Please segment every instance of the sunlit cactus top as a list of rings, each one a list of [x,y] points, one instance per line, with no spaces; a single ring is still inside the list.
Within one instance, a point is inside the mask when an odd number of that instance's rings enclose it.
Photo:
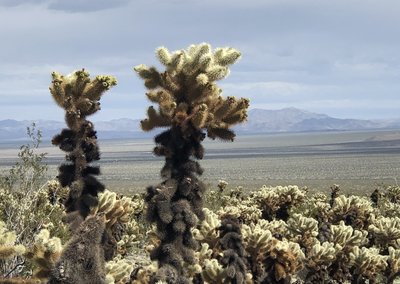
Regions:
[[[100,109],[100,105],[99,101],[102,95],[109,89],[117,83],[115,77],[106,75],[99,75],[93,80],[89,79],[90,74],[83,69],[82,70],[76,71],[66,76],[64,76],[57,72],[52,72],[52,83],[49,89],[54,99],[58,105],[67,111],[67,122],[69,127],[73,128],[73,126],[69,125],[72,121],[70,120],[78,119],[82,117],[85,117],[94,113]],[[68,119],[69,115],[72,119]]]
[[[247,117],[247,109],[249,105],[249,100],[244,98],[237,99],[233,97],[222,98],[222,90],[217,86],[216,81],[223,79],[229,74],[229,66],[237,61],[241,56],[240,52],[232,48],[219,48],[212,50],[209,44],[204,43],[197,45],[192,45],[185,50],[181,50],[170,53],[165,47],[161,47],[156,50],[157,57],[166,68],[165,72],[160,73],[155,67],[149,67],[145,65],[138,65],[134,69],[145,81],[145,85],[150,91],[146,94],[150,101],[159,104],[158,112],[152,105],[147,110],[148,117],[140,122],[143,130],[148,131],[156,127],[180,126],[184,132],[190,125],[198,129],[206,129],[209,137],[213,139],[218,138],[225,140],[233,140],[235,134],[228,128],[235,124],[245,121]]]

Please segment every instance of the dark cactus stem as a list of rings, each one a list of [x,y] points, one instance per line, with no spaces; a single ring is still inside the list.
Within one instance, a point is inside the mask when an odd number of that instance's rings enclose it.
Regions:
[[[59,174],[57,177],[62,186],[68,186],[70,189],[69,195],[65,203],[67,213],[77,211],[84,220],[90,212],[90,207],[97,204],[97,194],[105,189],[104,185],[97,180],[95,176],[99,175],[100,171],[99,167],[92,167],[89,163],[100,159],[100,155],[99,148],[97,144],[97,137],[92,123],[85,119],[77,119],[76,124],[76,128],[72,129],[63,129],[61,133],[55,136],[52,141],[53,145],[59,146],[59,148],[67,153],[66,158],[69,162],[62,164],[59,168]]]
[[[370,199],[373,205],[373,206],[377,207],[382,197],[382,193],[378,190],[380,189],[375,189],[371,195],[370,194]]]
[[[335,202],[335,200],[339,195],[340,189],[339,185],[334,184],[330,189],[331,189],[331,198],[329,202],[329,203],[332,208]]]
[[[223,250],[223,254],[221,260],[220,258],[220,263],[226,268],[228,281],[233,284],[241,284],[245,283],[246,277],[246,266],[245,249],[243,243],[243,239],[241,234],[240,225],[238,221],[232,216],[227,215],[222,218],[222,223],[219,228],[221,239],[220,237],[219,244]]]
[[[201,181],[196,177],[204,172],[198,163],[190,158],[195,153],[202,152],[201,141],[206,137],[201,131],[192,129],[190,136],[185,136],[178,125],[162,133],[155,138],[157,146],[154,150],[155,154],[165,156],[165,164],[161,172],[165,181],[156,187],[149,187],[145,199],[148,203],[147,218],[150,222],[157,222],[157,232],[161,242],[151,253],[152,260],[157,260],[160,268],[157,274],[152,281],[153,283],[161,280],[170,283],[190,283],[189,279],[184,275],[184,263],[194,264],[194,250],[198,246],[191,233],[191,229],[196,225],[198,220],[204,220],[204,215],[202,210],[205,187]],[[202,154],[196,156],[202,159]]]

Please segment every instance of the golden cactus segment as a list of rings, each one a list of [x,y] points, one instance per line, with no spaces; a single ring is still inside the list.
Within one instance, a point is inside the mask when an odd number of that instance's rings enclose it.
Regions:
[[[390,267],[390,269],[394,275],[400,273],[400,249],[396,249],[392,247],[389,247],[388,249],[389,253],[388,260],[387,260]]]
[[[199,129],[203,128],[205,124],[208,117],[208,108],[206,104],[201,104],[194,113],[191,119],[193,126]]]
[[[366,243],[367,243],[367,238],[368,232],[364,230],[356,230],[354,229],[350,226],[346,226],[343,220],[337,225],[331,225],[331,241],[334,243],[338,244],[343,247],[348,246],[350,247],[362,245]]]
[[[339,195],[336,199],[335,197],[334,203],[332,209],[335,213],[335,214],[343,216],[351,210],[356,210],[361,215],[367,216],[373,212],[373,210],[372,203],[367,199],[363,197],[353,196],[346,197],[345,195]]]
[[[340,245],[329,242],[324,242],[321,244],[320,242],[316,242],[312,247],[310,251],[307,254],[306,259],[307,265],[314,268],[318,268],[322,265],[327,265],[331,263],[336,258],[337,254],[341,251],[342,247]]]
[[[217,259],[206,259],[204,263],[205,263],[205,265],[202,272],[202,275],[206,283],[224,283],[224,281],[227,277],[227,273],[225,268],[219,263]]]
[[[205,214],[205,218],[198,226],[198,228],[192,230],[194,238],[198,240],[210,245],[212,248],[218,242],[219,236],[219,232],[218,228],[221,224],[221,222],[217,214],[206,208],[204,208],[203,211]]]
[[[7,246],[0,245],[0,259],[5,259],[13,257],[17,255],[21,255],[24,254],[25,250],[25,247],[21,245]]]
[[[262,215],[262,211],[253,204],[249,204],[249,202],[242,202],[235,205],[229,205],[224,207],[217,211],[220,216],[226,215],[230,215],[246,223],[251,222],[256,222],[260,219]]]
[[[66,101],[65,90],[65,84],[63,84],[63,80],[64,78],[60,73],[56,72],[52,72],[52,84],[49,89],[55,101],[60,107],[64,107],[65,99]]]
[[[300,247],[297,243],[289,242],[285,240],[279,241],[275,239],[272,244],[269,253],[269,258],[274,262],[273,267],[275,280],[278,281],[288,278],[294,275],[303,268],[303,264],[305,256]]]
[[[124,284],[129,282],[131,273],[132,273],[134,267],[133,266],[130,262],[124,259],[116,259],[106,263],[105,267],[106,269],[106,279],[110,279],[108,283],[119,284]]]
[[[150,106],[147,111],[148,118],[141,121],[141,126],[144,131],[149,131],[156,127],[166,127],[171,125],[171,121],[169,119],[167,115],[164,115],[156,111],[154,107]]]
[[[376,218],[372,218],[372,223],[368,229],[375,237],[380,244],[392,244],[396,240],[400,239],[400,218],[396,216],[397,217],[386,217],[380,216]]]
[[[225,66],[233,64],[240,58],[241,54],[240,52],[232,48],[228,47],[226,48],[217,48],[215,52],[215,58],[216,62],[222,66]]]
[[[360,248],[361,247],[355,246],[350,254],[350,260],[349,265],[355,267],[355,274],[365,276],[370,279],[375,279],[376,275],[386,270],[388,264],[387,263],[388,256],[384,256],[379,254],[379,249],[375,248],[368,248],[364,247]]]
[[[247,226],[246,224],[242,225],[241,231],[243,236],[243,241],[246,249],[251,256],[256,257],[258,255],[262,255],[266,253],[270,250],[272,242],[274,239],[270,230],[267,229],[269,222],[265,220],[261,220],[257,223],[251,223]]]
[[[310,234],[311,236],[316,237],[318,234],[318,221],[312,218],[308,218],[301,215],[302,214],[296,214],[295,212],[289,220],[288,219],[287,225],[289,229],[293,234],[298,235]]]
[[[98,75],[100,76],[96,76],[95,80],[88,84],[84,91],[84,96],[91,100],[96,101],[98,101],[104,92],[117,84],[116,78],[112,76],[102,75]]]
[[[99,203],[95,206],[91,208],[91,215],[100,214],[105,215],[107,227],[111,227],[113,225],[117,222],[126,223],[130,222],[130,216],[140,205],[136,202],[130,198],[126,197],[118,197],[116,193],[106,190],[98,195]]]
[[[86,115],[92,114],[98,110],[100,97],[108,90],[117,84],[115,77],[106,75],[98,75],[93,81],[89,77],[89,73],[83,69],[71,73],[71,74],[64,76],[57,72],[52,72],[52,83],[49,88],[54,99],[57,104],[71,113],[75,113],[79,118],[79,114]]]
[[[34,272],[35,277],[40,278],[48,278],[52,270],[61,256],[63,249],[60,238],[54,237],[50,238],[50,232],[46,229],[42,229],[35,237],[33,245],[28,251],[26,255],[30,260],[31,262],[35,264],[36,268]]]
[[[88,83],[90,82],[90,77],[89,79],[90,74],[86,71],[83,69],[75,72],[76,80],[75,78],[74,90],[73,90],[75,94],[81,94],[85,88]]]
[[[166,47],[160,47],[156,49],[156,54],[159,60],[163,65],[167,66],[171,63],[172,59],[172,57],[170,53]]]

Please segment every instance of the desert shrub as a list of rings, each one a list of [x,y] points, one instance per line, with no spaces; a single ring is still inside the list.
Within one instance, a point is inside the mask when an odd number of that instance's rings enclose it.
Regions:
[[[51,203],[49,199],[49,192],[51,187],[54,191],[61,190],[60,185],[51,181],[46,183],[45,178],[47,170],[47,166],[44,162],[47,153],[40,153],[41,134],[34,124],[27,129],[28,136],[31,140],[31,144],[21,146],[17,162],[5,175],[0,177],[0,219],[8,230],[15,232],[15,243],[25,247],[28,251],[33,245],[35,235],[39,233],[42,229],[48,229],[51,235],[58,237],[64,240],[69,236],[66,227],[61,224],[61,220],[63,213],[63,207],[58,203]],[[17,255],[0,261],[0,276],[12,276],[16,274],[22,275],[30,275],[33,268],[32,264],[26,261],[22,255]]]

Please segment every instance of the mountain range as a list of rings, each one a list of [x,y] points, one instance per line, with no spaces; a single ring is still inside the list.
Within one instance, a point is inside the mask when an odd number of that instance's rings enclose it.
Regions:
[[[298,132],[321,131],[343,131],[356,130],[379,129],[400,129],[400,119],[386,120],[372,120],[344,119],[334,118],[324,114],[320,114],[294,108],[287,108],[279,110],[251,109],[248,113],[248,121],[245,123],[234,128],[237,133],[242,134],[272,133],[281,132]],[[154,132],[146,133],[140,130],[139,120],[123,118],[107,121],[98,121],[94,123],[100,139],[104,139],[150,137],[154,136]],[[27,138],[26,131],[26,127],[31,125],[33,121],[26,120],[22,121],[8,119],[6,120],[0,120],[0,141],[23,140]],[[65,128],[65,123],[60,121],[40,120],[35,122],[37,126],[42,132],[43,140],[49,140],[63,128]]]

